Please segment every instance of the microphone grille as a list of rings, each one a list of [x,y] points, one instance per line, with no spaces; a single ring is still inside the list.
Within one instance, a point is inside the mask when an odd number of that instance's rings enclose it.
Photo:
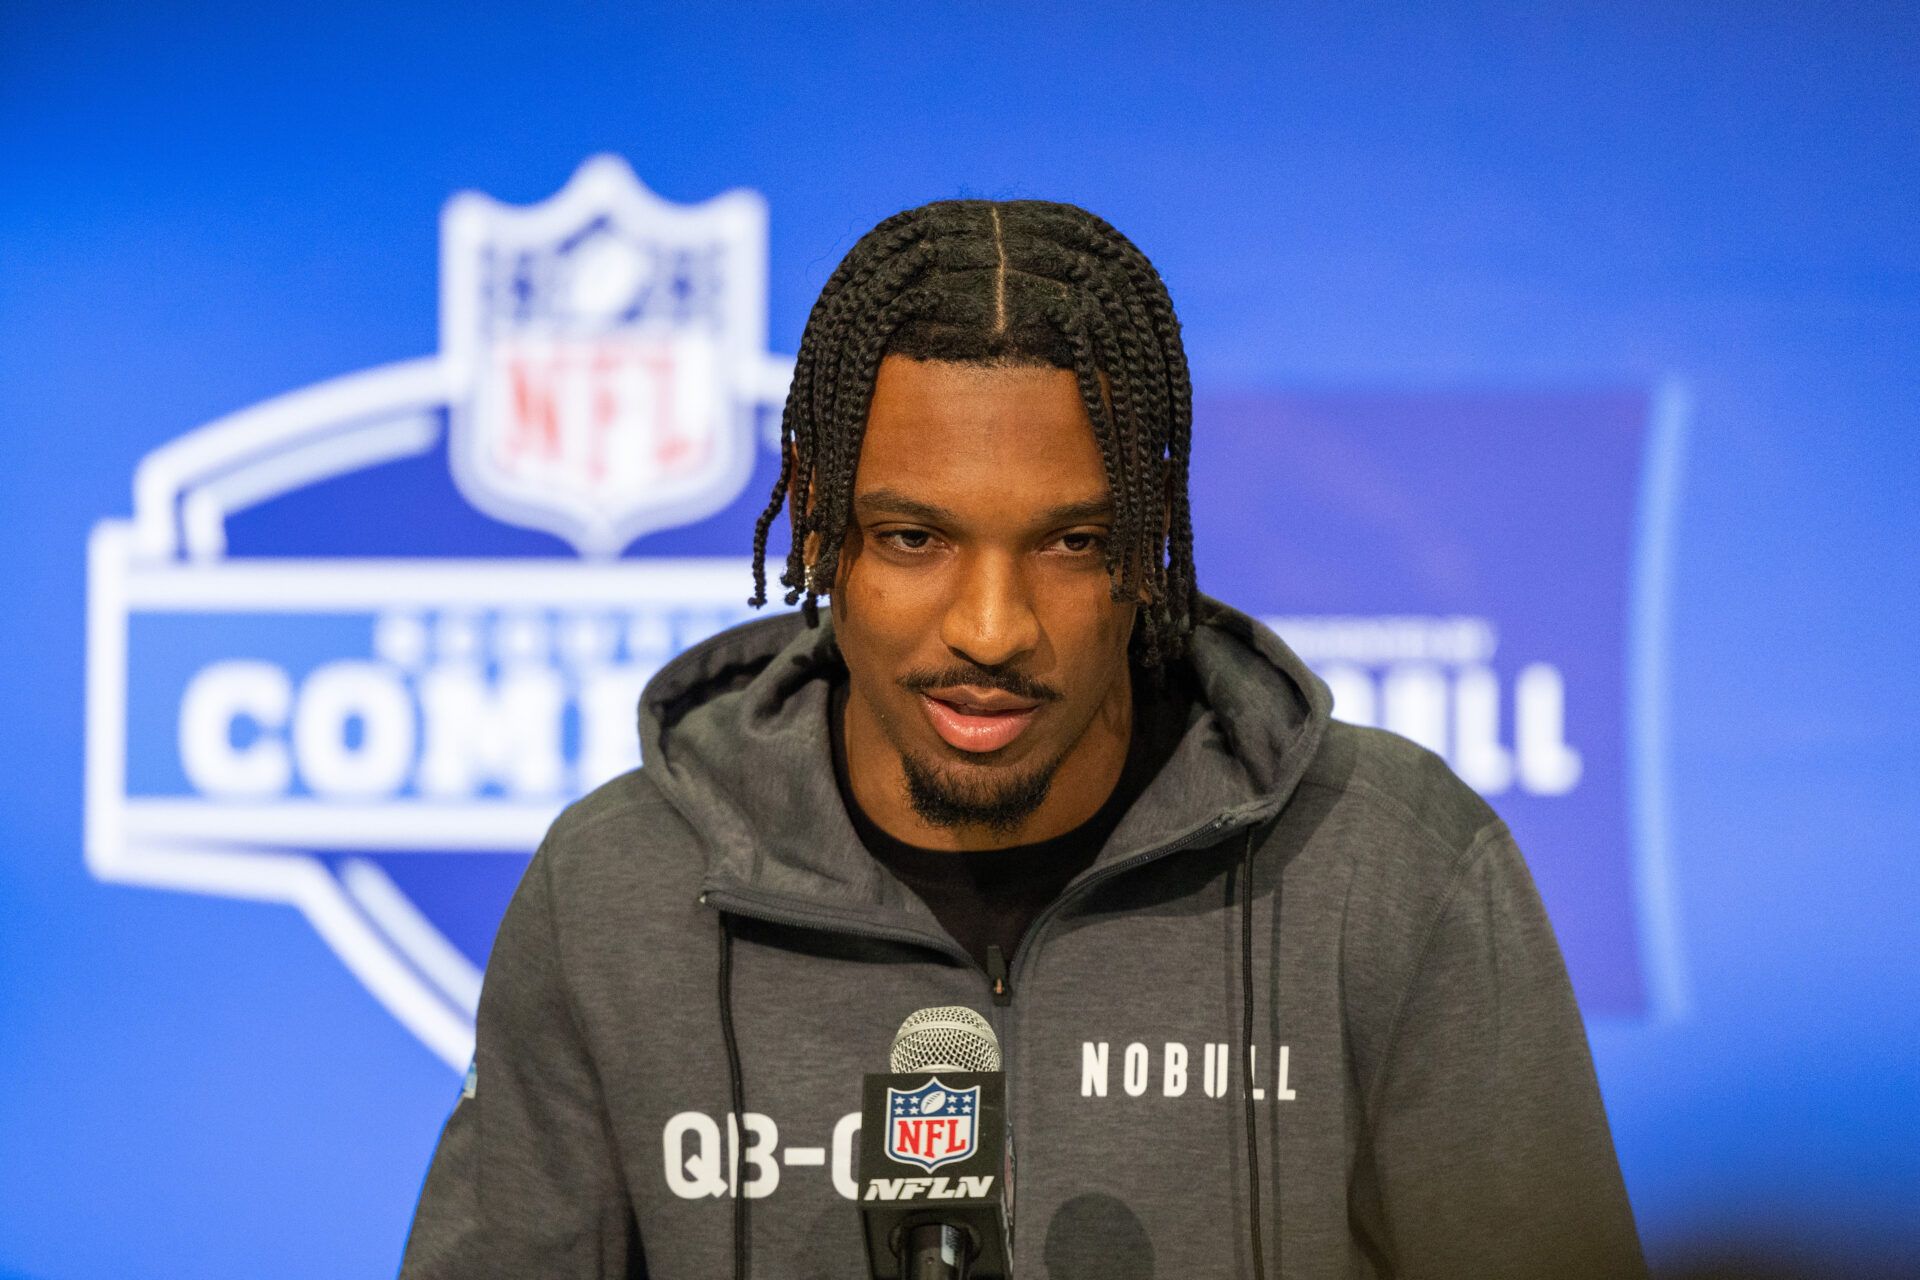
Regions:
[[[973,1072],[993,1072],[1001,1070],[1001,1054],[996,1035],[986,1020],[973,1009],[962,1006],[923,1007],[904,1020],[895,1036],[890,1055],[890,1069],[894,1072],[945,1070]]]

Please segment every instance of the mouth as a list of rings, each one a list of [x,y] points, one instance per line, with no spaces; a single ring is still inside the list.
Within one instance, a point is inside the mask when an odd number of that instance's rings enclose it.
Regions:
[[[977,754],[996,751],[1012,743],[1026,730],[1039,708],[1039,704],[997,691],[980,691],[964,688],[951,688],[920,694],[922,707],[936,733],[946,742],[957,749]]]

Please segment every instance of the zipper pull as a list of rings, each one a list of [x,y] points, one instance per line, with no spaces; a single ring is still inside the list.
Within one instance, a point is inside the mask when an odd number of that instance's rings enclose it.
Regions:
[[[994,1003],[1001,1006],[1009,1005],[1012,997],[1006,961],[1001,949],[996,945],[989,945],[987,949],[987,971]]]

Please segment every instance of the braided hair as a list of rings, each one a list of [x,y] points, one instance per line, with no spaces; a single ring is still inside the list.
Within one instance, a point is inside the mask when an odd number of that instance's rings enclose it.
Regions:
[[[878,368],[886,355],[994,366],[1053,367],[1073,372],[1104,463],[1115,515],[1106,555],[1114,601],[1145,600],[1134,640],[1136,658],[1150,669],[1179,654],[1191,629],[1195,581],[1188,485],[1192,390],[1177,318],[1159,273],[1137,247],[1105,221],[1073,205],[1039,201],[950,200],[931,203],[890,217],[860,238],[823,287],[805,327],[783,416],[780,472],[754,533],[754,607],[767,603],[766,544],[773,521],[791,497],[792,544],[781,579],[788,604],[801,603],[810,624],[816,621],[821,584],[832,584],[851,515],[853,483]]]

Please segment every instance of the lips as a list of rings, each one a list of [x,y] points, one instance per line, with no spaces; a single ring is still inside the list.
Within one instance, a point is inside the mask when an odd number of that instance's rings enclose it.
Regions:
[[[921,694],[921,704],[935,732],[952,747],[972,753],[992,752],[1006,746],[1021,735],[1034,718],[1039,706],[1002,694],[976,695],[966,690],[942,690],[940,696]]]

